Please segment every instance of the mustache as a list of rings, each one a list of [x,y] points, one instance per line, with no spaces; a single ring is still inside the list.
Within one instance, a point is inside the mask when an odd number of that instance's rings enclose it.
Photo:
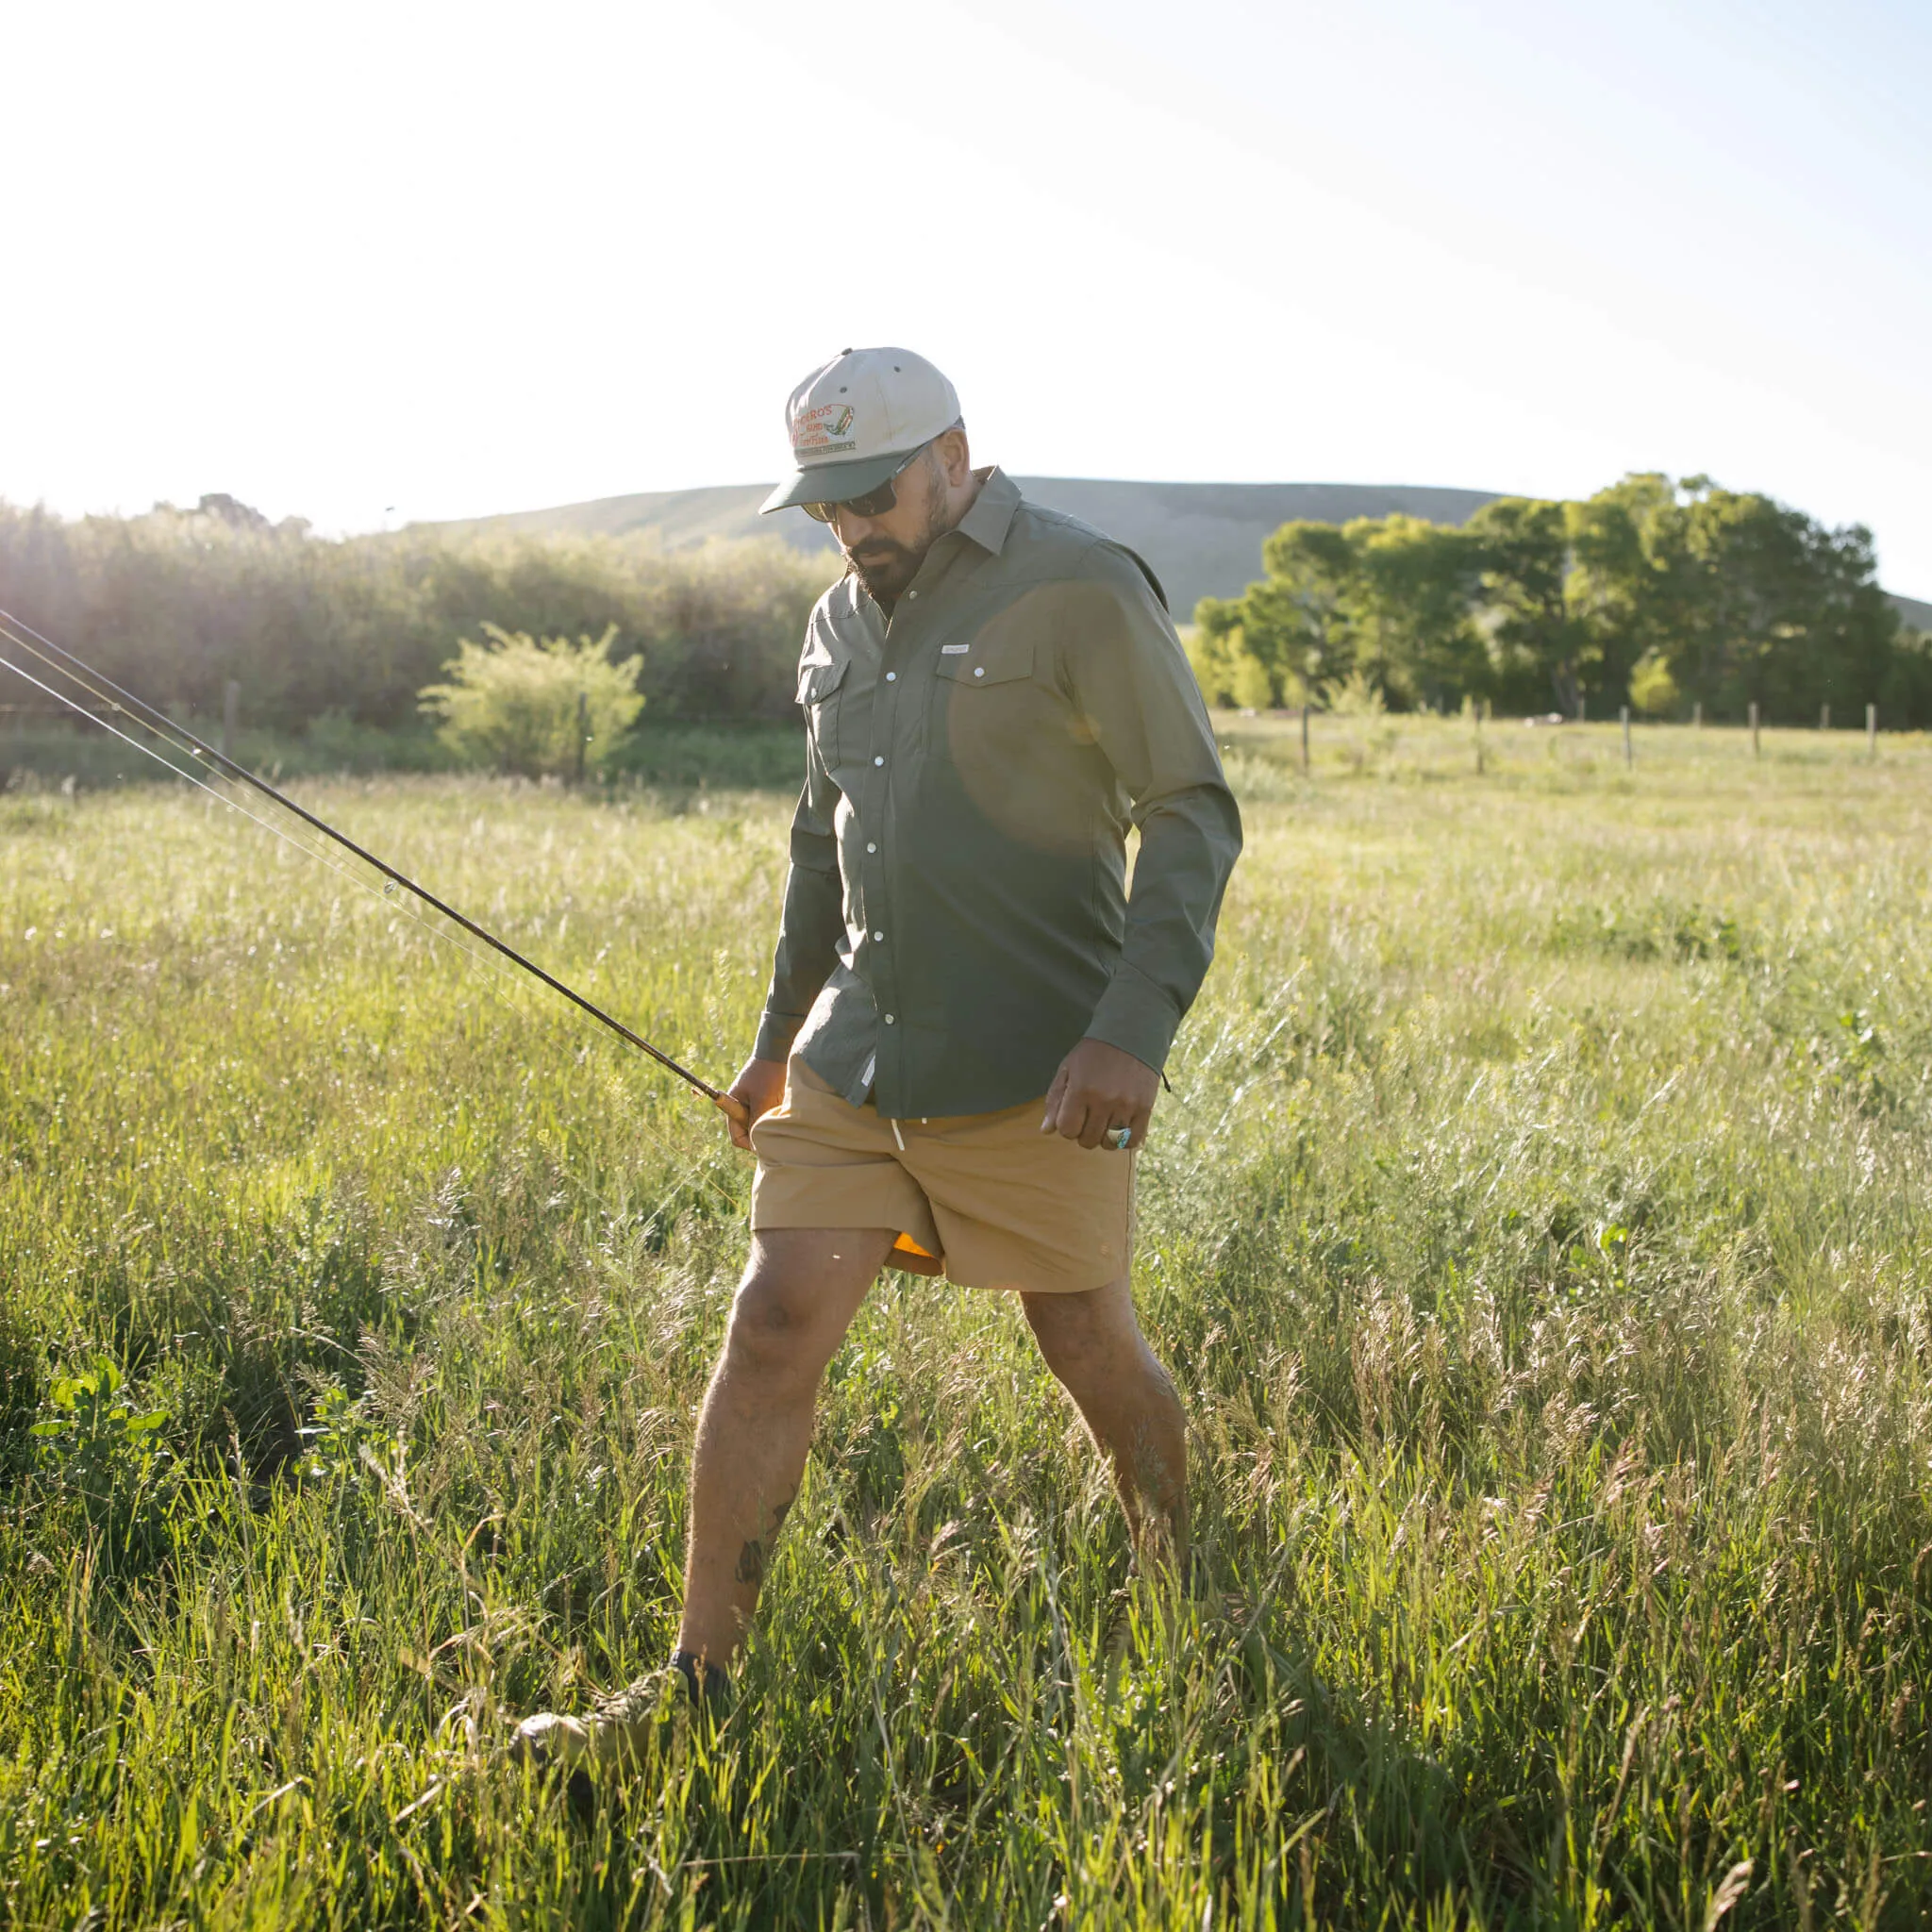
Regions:
[[[910,547],[886,538],[871,538],[850,548],[841,545],[845,557],[852,562],[883,562],[911,557]]]

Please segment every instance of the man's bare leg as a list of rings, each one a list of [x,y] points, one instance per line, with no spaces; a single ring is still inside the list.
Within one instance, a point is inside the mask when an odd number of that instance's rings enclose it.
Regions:
[[[798,1229],[756,1234],[746,1273],[735,1298],[724,1345],[701,1410],[694,1449],[685,1599],[677,1648],[722,1668],[734,1655],[750,1622],[777,1532],[797,1493],[811,1436],[818,1391],[825,1370],[896,1239],[891,1231]]]
[[[1137,1323],[1128,1282],[1122,1279],[1085,1293],[1022,1295],[1025,1314],[1047,1364],[1074,1399],[1098,1445],[1108,1457],[1139,1559],[1144,1571],[1170,1567],[1185,1575],[1189,1544],[1185,1416],[1172,1380],[1144,1340]]]

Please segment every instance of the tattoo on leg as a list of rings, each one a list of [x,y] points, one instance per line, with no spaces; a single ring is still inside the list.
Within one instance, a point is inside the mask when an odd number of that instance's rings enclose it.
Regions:
[[[764,1541],[753,1538],[742,1544],[734,1574],[736,1582],[754,1588],[761,1587],[765,1575],[766,1553]],[[772,1510],[768,1536],[774,1541],[796,1495],[780,1501]]]

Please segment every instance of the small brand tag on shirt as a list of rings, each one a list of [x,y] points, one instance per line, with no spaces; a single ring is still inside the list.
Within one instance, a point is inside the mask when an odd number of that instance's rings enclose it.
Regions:
[[[971,644],[960,644],[941,645],[941,655],[962,655],[970,652]]]

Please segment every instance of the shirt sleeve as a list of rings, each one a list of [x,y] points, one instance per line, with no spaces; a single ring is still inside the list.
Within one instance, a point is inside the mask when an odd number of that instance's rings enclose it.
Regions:
[[[824,763],[815,741],[808,734],[807,776],[795,810],[790,838],[790,863],[772,975],[754,1048],[755,1058],[784,1059],[833,968],[842,926],[842,895],[833,820],[839,791]]]
[[[1075,701],[1128,795],[1141,841],[1133,873],[1122,955],[1087,1028],[1087,1037],[1108,1041],[1158,1071],[1211,963],[1219,908],[1242,841],[1240,812],[1222,768],[1204,700],[1168,614],[1132,557],[1110,549],[1097,558],[1105,597],[1083,599],[1102,621],[1074,626],[1066,645]]]

